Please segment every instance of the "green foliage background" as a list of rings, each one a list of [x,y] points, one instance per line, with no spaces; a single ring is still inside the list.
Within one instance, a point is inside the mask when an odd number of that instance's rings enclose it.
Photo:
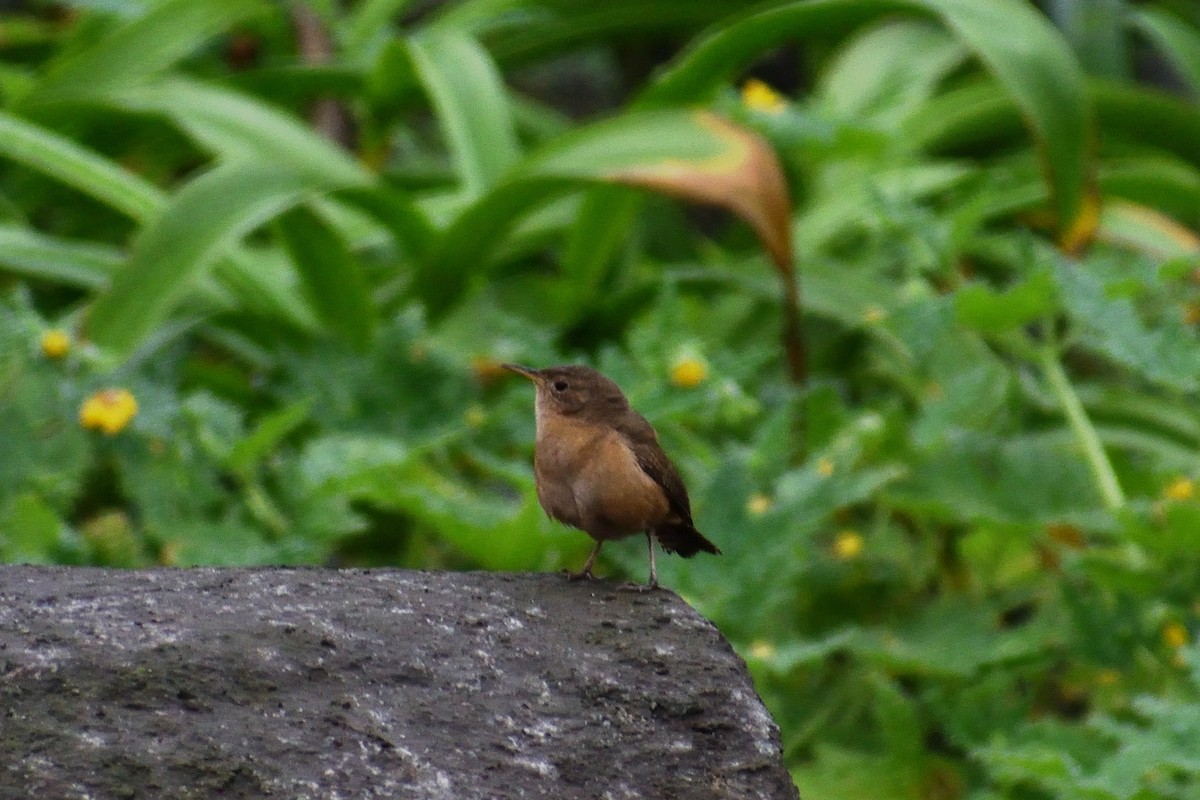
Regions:
[[[497,370],[497,362],[589,361],[617,380],[656,426],[692,488],[698,523],[726,555],[663,561],[662,578],[717,624],[745,656],[783,734],[786,759],[805,798],[1198,798],[1200,790],[1200,648],[1191,643],[1200,613],[1200,497],[1196,497],[1200,375],[1200,10],[1192,2],[1054,1],[1048,16],[1022,0],[815,0],[748,5],[702,0],[469,0],[440,4],[385,0],[292,5],[222,0],[77,1],[0,14],[0,558],[12,562],[122,565],[287,563],[535,570],[578,565],[589,540],[548,523],[533,497],[531,390]],[[627,185],[622,170],[712,168],[731,152],[693,110],[708,108],[770,142],[792,186],[790,215],[809,362],[804,382],[789,369],[780,338],[787,316],[778,274],[745,223]],[[131,390],[140,411],[113,437],[81,428],[80,404],[109,386]],[[645,554],[635,540],[608,548],[608,571],[641,578]],[[783,92],[772,102],[744,103],[737,89],[758,74]],[[72,335],[67,356],[51,359],[40,343],[51,328]]]

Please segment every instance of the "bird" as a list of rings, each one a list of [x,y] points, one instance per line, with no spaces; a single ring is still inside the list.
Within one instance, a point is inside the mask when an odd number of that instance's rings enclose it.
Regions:
[[[534,462],[535,487],[539,502],[548,517],[585,532],[596,541],[581,570],[567,573],[571,579],[593,579],[592,570],[603,543],[644,533],[649,547],[649,580],[642,589],[658,588],[654,540],[667,552],[689,558],[700,552],[720,554],[721,550],[694,527],[688,491],[677,469],[661,447],[655,429],[630,403],[616,383],[595,369],[581,365],[562,365],[536,369],[507,363],[500,366],[532,381],[536,389],[535,406],[536,434]]]

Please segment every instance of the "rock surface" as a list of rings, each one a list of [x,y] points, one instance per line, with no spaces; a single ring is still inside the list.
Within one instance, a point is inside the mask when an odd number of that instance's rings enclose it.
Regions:
[[[654,798],[796,798],[781,758],[778,731],[754,691],[744,664],[711,625],[671,592],[627,593],[608,583],[573,583],[554,575],[424,573],[392,570],[216,569],[129,571],[75,568],[0,567],[0,798],[454,798]]]

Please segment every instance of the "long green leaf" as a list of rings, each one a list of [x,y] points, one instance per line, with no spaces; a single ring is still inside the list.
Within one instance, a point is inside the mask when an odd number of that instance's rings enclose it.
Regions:
[[[1141,148],[1156,147],[1175,153],[1196,165],[1200,165],[1200,111],[1194,103],[1159,92],[1118,83],[1096,80],[1089,86],[1100,124],[1106,141],[1123,139],[1136,144]]]
[[[50,65],[42,79],[28,95],[27,100],[35,103],[56,102],[94,96],[127,86],[167,69],[200,47],[211,38],[264,8],[253,0],[167,0],[153,5],[147,13],[117,28],[91,46],[71,53]]]
[[[790,218],[786,188],[773,153],[761,140],[713,115],[680,110],[628,114],[583,128],[548,145],[521,164],[502,183],[461,214],[442,235],[427,264],[417,276],[416,289],[435,313],[444,310],[466,288],[472,277],[482,275],[495,240],[525,214],[566,189],[591,185],[618,184],[650,188],[687,199],[722,205],[743,217],[758,233],[781,271],[790,274],[791,253]]]
[[[126,355],[167,316],[189,286],[196,282],[226,246],[297,202],[311,185],[292,171],[265,164],[230,163],[215,168],[189,183],[174,196],[162,215],[140,232],[129,264],[115,276],[111,288],[97,299],[88,318],[88,333],[95,342],[121,355]]]
[[[1017,0],[995,0],[983,4],[969,0],[920,0],[920,4],[938,13],[944,23],[960,36],[1011,94],[1038,141],[1043,170],[1047,174],[1060,229],[1068,229],[1082,213],[1085,192],[1089,187],[1093,150],[1092,115],[1082,71],[1062,37],[1032,7]]]
[[[409,51],[421,81],[430,97],[446,135],[455,166],[468,197],[476,197],[497,181],[519,158],[519,148],[505,88],[499,73],[487,52],[471,37],[455,29],[437,26],[413,37],[409,42]]]
[[[224,159],[269,160],[277,164],[285,164],[301,174],[343,185],[366,184],[372,180],[371,174],[337,145],[317,134],[304,122],[259,100],[234,91],[186,79],[170,79],[112,94],[105,99],[126,110],[163,115],[173,120],[185,131],[215,155]]]
[[[1091,113],[1082,72],[1061,35],[1028,4],[1017,0],[833,0],[792,3],[748,14],[716,26],[663,72],[638,100],[643,107],[702,102],[757,56],[797,36],[838,33],[883,14],[902,11],[932,15],[964,42],[1013,97],[1036,141],[1061,228],[1068,228],[1079,216],[1088,182],[1091,159]]]
[[[44,235],[18,226],[0,225],[0,271],[6,271],[26,277],[84,289],[97,289],[106,285],[110,276],[120,267],[124,255],[115,248],[94,243],[70,241]]]
[[[1135,10],[1130,16],[1131,22],[1143,31],[1177,70],[1189,87],[1194,97],[1200,97],[1200,31],[1167,12],[1152,7]]]
[[[880,24],[867,27],[862,33],[851,38],[823,72],[817,91],[828,106],[847,118],[865,116],[875,119],[895,117],[926,101],[949,72],[959,67],[967,56],[966,48],[943,28],[927,20],[888,20]]]
[[[92,197],[135,220],[141,221],[153,216],[165,201],[165,194],[152,184],[100,155],[46,128],[0,111],[0,155],[53,178]]]
[[[325,323],[359,350],[365,350],[372,338],[375,322],[375,312],[366,281],[360,266],[344,240],[320,217],[306,206],[297,206],[280,217],[278,227],[283,241],[306,286],[309,299]]]

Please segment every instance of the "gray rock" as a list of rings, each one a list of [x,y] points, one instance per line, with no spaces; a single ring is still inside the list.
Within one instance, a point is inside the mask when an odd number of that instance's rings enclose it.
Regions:
[[[689,798],[796,798],[781,758],[778,730],[755,694],[743,662],[710,624],[671,592],[630,593],[605,582],[575,583],[556,575],[426,573],[394,570],[218,569],[129,571],[77,568],[0,567],[0,798],[455,798]]]

